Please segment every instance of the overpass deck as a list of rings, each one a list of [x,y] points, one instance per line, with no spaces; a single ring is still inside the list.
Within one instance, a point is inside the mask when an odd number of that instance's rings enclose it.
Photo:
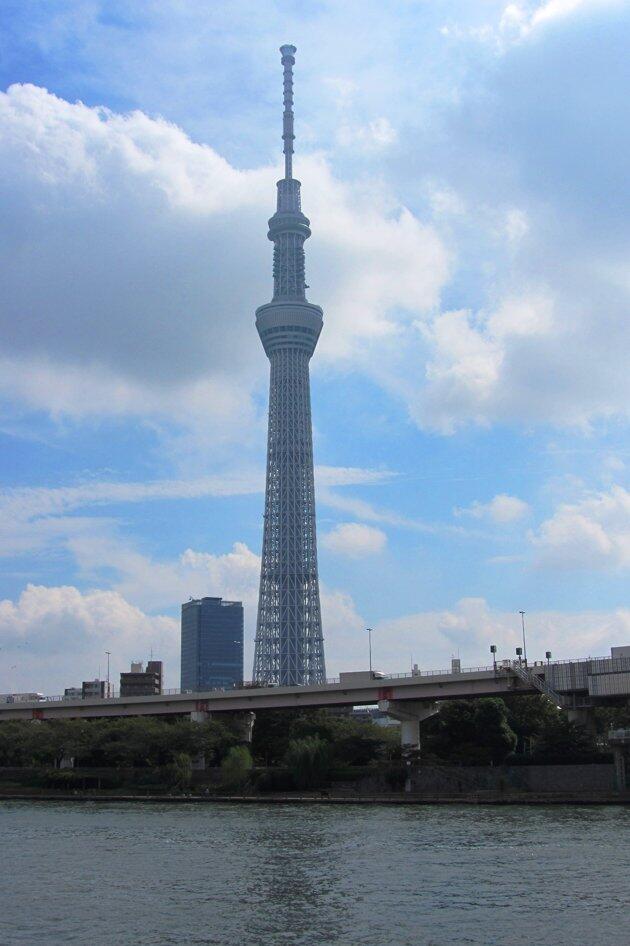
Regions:
[[[254,711],[264,709],[332,707],[375,704],[382,700],[428,702],[450,699],[535,692],[509,668],[486,667],[458,672],[399,674],[381,676],[370,672],[342,674],[338,681],[315,686],[267,687],[246,687],[238,689],[195,692],[171,692],[153,696],[71,699],[59,697],[35,701],[0,704],[0,720],[21,719],[94,718],[140,715],[184,715],[196,712],[212,713]]]
[[[266,709],[330,707],[372,705],[382,701],[428,703],[445,700],[542,692],[566,709],[578,709],[630,697],[630,655],[535,664],[528,666],[519,662],[502,661],[495,666],[446,671],[426,671],[398,674],[385,674],[369,671],[342,673],[339,678],[320,685],[283,687],[244,685],[240,688],[197,692],[168,691],[159,695],[109,698],[89,697],[82,699],[54,697],[28,701],[0,702],[0,720],[23,719],[88,718],[147,715],[183,715],[199,713],[246,712]]]

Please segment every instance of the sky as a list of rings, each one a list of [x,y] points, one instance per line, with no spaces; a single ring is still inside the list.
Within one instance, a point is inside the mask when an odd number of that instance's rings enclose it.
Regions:
[[[320,573],[327,674],[366,667],[370,626],[375,665],[390,672],[445,668],[458,655],[464,667],[488,665],[490,644],[513,657],[525,609],[529,659],[599,656],[630,640],[630,442],[628,431],[630,396],[630,223],[627,157],[630,146],[630,2],[626,0],[255,0],[3,0],[0,23],[0,692],[37,691],[53,695],[105,672],[107,650],[114,680],[132,659],[162,658],[168,687],[179,686],[179,612],[190,595],[243,600],[246,624],[246,678],[251,674],[262,534],[268,364],[254,327],[254,309],[272,298],[271,246],[265,235],[281,170],[281,43],[295,43],[296,173],[313,233],[305,248],[310,301],[324,306],[324,329],[311,366]]]

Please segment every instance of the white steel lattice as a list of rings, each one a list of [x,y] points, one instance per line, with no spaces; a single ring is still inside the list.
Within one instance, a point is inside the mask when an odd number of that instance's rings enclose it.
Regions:
[[[254,670],[254,679],[283,685],[325,682],[325,671],[318,582],[308,352],[282,347],[270,355],[271,369],[266,493],[263,550]]]
[[[284,70],[284,129],[285,178],[278,182],[277,211],[269,222],[269,237],[274,243],[274,296],[272,302],[257,309],[257,329],[271,364],[267,469],[263,547],[253,680],[285,685],[325,682],[325,668],[318,580],[309,373],[309,363],[322,327],[322,310],[305,299],[304,242],[310,235],[309,222],[301,211],[300,183],[292,177],[293,134],[292,81],[295,47],[281,47]]]

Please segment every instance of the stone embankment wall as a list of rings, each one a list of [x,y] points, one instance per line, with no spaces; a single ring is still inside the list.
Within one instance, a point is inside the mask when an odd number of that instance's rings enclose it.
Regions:
[[[576,796],[582,794],[611,794],[617,791],[614,764],[503,766],[452,766],[426,763],[411,769],[411,792],[418,795],[437,796],[473,795],[480,792],[513,794],[521,792],[535,794],[555,793]],[[154,788],[165,790],[168,779],[161,770],[104,768],[74,770],[73,774],[80,781],[85,779],[85,790],[115,788],[124,784],[132,791],[146,792]],[[396,787],[386,778],[385,773],[377,771],[351,781],[333,781],[329,790],[335,794],[365,796],[390,795],[403,791],[403,783]],[[16,768],[0,767],[0,795],[5,793],[11,786],[22,785],[41,790],[42,770],[34,768]],[[206,788],[216,792],[221,780],[221,769],[216,768],[192,773],[194,790],[201,791]]]
[[[412,768],[410,791],[417,794],[436,795],[463,795],[480,792],[511,793],[519,792],[532,793],[565,793],[573,795],[581,793],[610,793],[616,791],[615,767],[612,763],[571,765],[491,766],[454,766],[434,764],[424,764]],[[381,774],[376,774],[350,782],[333,782],[332,791],[353,794],[389,794],[393,790]]]
[[[616,787],[614,764],[608,763],[595,764],[476,767],[465,767],[422,765],[412,770],[411,791],[421,793],[464,794],[471,791],[519,791],[540,793],[553,792],[577,793],[582,792],[614,792]]]

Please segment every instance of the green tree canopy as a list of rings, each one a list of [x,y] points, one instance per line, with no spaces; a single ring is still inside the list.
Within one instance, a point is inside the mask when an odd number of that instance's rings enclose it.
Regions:
[[[229,791],[240,791],[244,789],[249,779],[253,765],[252,757],[248,748],[243,745],[240,745],[231,747],[221,762],[221,783],[223,788]]]

